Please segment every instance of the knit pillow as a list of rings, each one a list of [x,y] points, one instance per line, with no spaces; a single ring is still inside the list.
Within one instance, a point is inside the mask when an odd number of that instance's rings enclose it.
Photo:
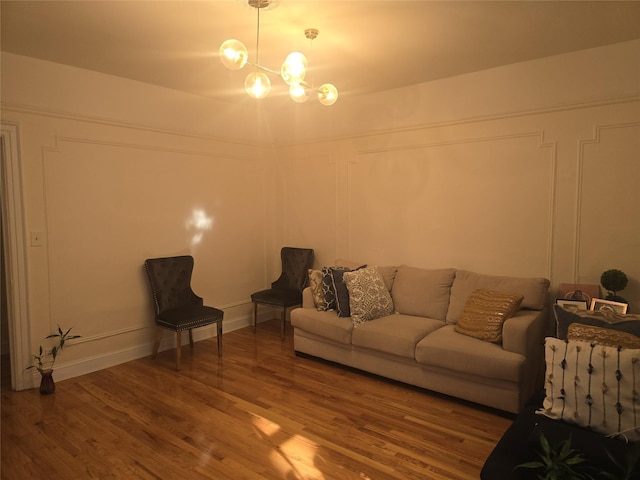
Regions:
[[[572,340],[561,340],[554,337],[547,337],[545,341],[545,357],[546,365],[545,388],[546,395],[542,408],[536,412],[553,419],[560,419],[586,427],[607,435],[621,435],[632,441],[640,441],[640,399],[637,394],[640,389],[640,349],[625,349]]]
[[[640,337],[640,315],[635,314],[619,314],[615,312],[603,311],[574,311],[568,310],[558,305],[554,305],[553,308],[556,321],[556,337],[562,339],[566,339],[569,325],[573,323],[577,323],[622,331],[630,333]]]
[[[372,266],[351,272],[344,272],[343,278],[348,290],[351,316],[355,328],[367,321],[389,315],[393,313],[393,303],[390,294],[385,285],[384,280],[376,267]]]
[[[568,328],[567,340],[577,340],[592,343],[596,343],[604,346],[630,348],[640,349],[640,337],[626,332],[609,328],[605,328],[577,323],[571,323]]]
[[[522,295],[498,292],[484,289],[477,289],[470,295],[465,305],[462,315],[454,327],[456,332],[490,342],[497,343],[502,342],[502,328],[505,320],[514,315],[519,308],[523,299]]]

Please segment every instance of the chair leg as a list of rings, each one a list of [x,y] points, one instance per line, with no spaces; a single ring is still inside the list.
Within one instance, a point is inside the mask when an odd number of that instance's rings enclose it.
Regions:
[[[176,370],[180,372],[181,366],[181,332],[177,330],[176,335]]]
[[[254,310],[253,321],[253,325],[254,333],[256,333],[257,329],[257,318],[258,304],[256,303],[254,303]]]
[[[189,338],[190,346],[193,350],[194,345],[193,338],[192,329],[190,329],[188,330],[189,334]]]
[[[157,325],[156,330],[156,335],[152,356],[151,358],[154,359],[156,358],[159,348],[161,340],[163,333],[163,329]]]
[[[222,322],[220,321],[216,323],[217,329],[217,338],[218,356],[221,357],[222,355]]]
[[[283,308],[281,316],[281,340],[283,341],[285,337],[285,333],[286,313],[286,308]]]

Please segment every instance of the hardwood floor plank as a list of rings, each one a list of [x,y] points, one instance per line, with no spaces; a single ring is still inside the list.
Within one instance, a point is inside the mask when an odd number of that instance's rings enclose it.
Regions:
[[[160,352],[155,360],[145,358],[58,383],[55,395],[41,396],[36,389],[21,393],[2,389],[1,480],[13,480],[43,477],[53,479],[184,479],[385,480],[425,479],[442,480],[477,480],[483,462],[511,422],[513,416],[317,360],[294,355],[291,328],[282,343],[278,319],[260,324],[256,335],[250,327],[223,335],[224,357],[218,357],[215,338],[184,348],[181,372],[175,372],[175,351]]]

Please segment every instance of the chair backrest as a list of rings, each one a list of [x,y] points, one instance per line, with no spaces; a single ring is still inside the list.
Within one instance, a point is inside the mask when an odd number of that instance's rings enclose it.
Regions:
[[[190,285],[194,263],[193,256],[181,256],[147,259],[144,263],[149,280],[156,308],[156,314],[160,314],[166,311],[190,305],[202,304],[202,300],[192,290]]]
[[[272,288],[292,289],[301,292],[308,285],[308,270],[312,267],[314,258],[314,250],[312,249],[289,247],[283,247],[281,250],[282,272],[280,276],[276,281],[272,283]]]

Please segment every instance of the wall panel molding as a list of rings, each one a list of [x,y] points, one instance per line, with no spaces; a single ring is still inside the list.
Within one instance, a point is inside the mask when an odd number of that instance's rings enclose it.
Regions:
[[[583,253],[581,240],[583,227],[583,221],[586,214],[584,207],[584,194],[586,151],[590,145],[599,145],[603,143],[606,133],[631,128],[640,128],[640,122],[623,122],[625,123],[601,124],[595,124],[593,127],[593,133],[591,137],[578,140],[576,187],[575,207],[575,219],[576,227],[573,240],[574,244],[573,268],[574,282],[581,278],[580,260]]]
[[[333,154],[324,153],[291,157],[286,160],[283,187],[283,214],[282,237],[287,245],[298,242],[297,238],[290,238],[296,221],[311,222],[306,227],[312,228],[314,222],[327,220],[324,216],[320,217],[315,216],[326,212],[323,208],[321,212],[316,211],[321,207],[331,206],[333,213],[331,217],[332,225],[324,230],[336,231],[338,223],[338,188],[339,178],[338,163]],[[334,253],[338,248],[338,240],[334,235],[333,240]],[[323,182],[325,178],[331,178],[332,183]],[[317,248],[307,241],[311,248]],[[313,231],[305,228],[306,232]],[[304,247],[307,245],[298,245]]]
[[[396,153],[399,158],[392,158],[391,162],[402,162],[408,153],[414,156],[416,151],[452,147],[471,147],[475,144],[496,144],[517,142],[521,140],[525,142],[533,141],[540,157],[546,162],[540,174],[544,177],[548,194],[544,198],[534,200],[545,202],[545,232],[544,249],[540,252],[544,257],[544,275],[548,278],[552,278],[553,274],[552,265],[553,261],[556,183],[557,141],[549,141],[545,139],[545,131],[537,131],[521,132],[473,137],[462,137],[457,139],[442,141],[426,141],[394,146],[386,146],[378,148],[361,148],[356,151],[354,158],[347,162],[347,191],[348,233],[347,237],[349,257],[354,259],[353,230],[354,220],[362,213],[354,211],[354,185],[361,183],[362,179],[356,179],[354,173],[357,165],[372,161],[377,154],[393,157]]]
[[[44,230],[49,233],[49,240],[45,236],[46,262],[46,287],[48,291],[48,311],[53,325],[60,318],[66,318],[64,312],[72,308],[63,304],[73,286],[67,285],[63,292],[57,292],[60,281],[70,277],[68,273],[60,274],[60,252],[56,245],[61,246],[60,233],[67,229],[59,223],[54,232],[52,222],[64,215],[60,208],[70,200],[60,200],[65,193],[61,181],[65,178],[59,167],[59,160],[64,161],[64,172],[86,162],[89,169],[91,164],[99,165],[109,171],[109,162],[114,160],[115,175],[122,179],[122,183],[114,186],[113,193],[125,192],[128,197],[140,178],[144,179],[145,163],[150,166],[150,173],[153,173],[153,165],[156,154],[164,166],[171,165],[171,172],[180,171],[182,162],[193,165],[211,165],[212,172],[223,171],[225,176],[242,185],[242,171],[255,171],[255,166],[261,159],[251,155],[218,153],[213,146],[210,151],[202,148],[201,141],[192,148],[183,142],[174,142],[175,146],[154,145],[147,143],[145,138],[142,142],[132,141],[111,140],[84,135],[56,135],[52,145],[40,146],[43,189],[43,215],[46,226]],[[95,321],[88,325],[94,330],[87,336],[83,335],[80,344],[87,342],[98,343],[117,337],[125,339],[137,337],[136,333],[147,330],[155,324],[151,321],[147,323],[140,323],[141,318],[152,314],[130,296],[137,295],[135,292],[126,294],[121,305],[115,305],[100,317],[117,320],[113,326],[109,321]],[[120,259],[127,264],[126,268],[134,274],[134,278],[127,278],[126,282],[136,289],[145,289],[142,271],[135,270],[135,259],[133,253]],[[232,297],[226,297],[232,301],[215,305],[224,310],[242,309],[248,311],[251,303],[247,298],[239,298],[234,301]],[[214,205],[222,199],[229,203],[229,187],[223,195],[219,187],[212,190],[217,195],[203,199]],[[101,188],[102,177],[97,173],[93,176],[70,179],[69,182],[95,182],[95,188]],[[126,179],[128,170],[126,166],[129,159],[134,165],[136,158],[140,158],[143,163],[137,167],[133,182]],[[147,198],[154,194],[153,183],[155,177],[151,175],[151,186],[140,185],[140,199]],[[241,317],[229,322],[225,321],[225,329],[239,322],[244,326],[249,325],[249,318],[242,312]],[[78,239],[78,247],[84,251],[78,258],[92,258],[81,256],[86,255],[96,256],[86,249],[86,241]],[[156,229],[162,212],[150,210],[151,217],[156,219]],[[189,189],[179,188],[176,200],[189,194]],[[95,308],[85,301],[81,301],[81,311]],[[160,177],[163,183],[171,182],[169,174],[163,172]],[[212,179],[212,189],[218,182],[225,181],[216,175]],[[186,177],[196,179],[198,174],[191,169],[191,173],[185,173]],[[108,219],[113,224],[118,222],[116,212],[111,212],[116,216]],[[206,178],[202,177],[199,188],[207,184]],[[100,295],[98,303],[103,304],[105,295]],[[175,224],[178,230],[184,230],[183,224]],[[105,229],[103,237],[109,237],[109,231]],[[242,291],[240,295],[245,296],[247,291]],[[63,255],[68,256],[67,247]],[[134,246],[134,253],[140,250]],[[106,194],[100,194],[97,198],[101,198]],[[86,191],[86,185],[80,191]],[[149,299],[146,294],[143,301]],[[75,183],[69,183],[70,188]],[[82,203],[83,198],[77,200]],[[105,359],[111,355],[107,353]],[[119,354],[114,357],[120,358]]]
[[[249,155],[236,155],[226,154],[222,155],[199,149],[188,150],[188,149],[164,147],[157,145],[94,139],[96,138],[84,137],[55,136],[55,146],[51,147],[42,147],[46,149],[57,152],[62,152],[62,144],[66,142],[73,143],[92,145],[153,151],[192,156],[200,156],[219,161],[243,161],[257,163],[256,157]]]
[[[0,109],[4,111],[52,118],[102,126],[107,126],[167,135],[220,142],[233,145],[239,145],[264,148],[269,145],[252,142],[245,142],[208,135],[199,134],[187,131],[168,129],[139,124],[117,120],[105,117],[85,115],[63,111],[25,105],[11,104],[0,102]]]
[[[402,127],[356,133],[347,135],[316,139],[301,142],[283,143],[277,147],[290,147],[337,141],[352,141],[383,135],[407,133],[444,128],[470,125],[482,123],[523,118],[549,114],[561,113],[594,108],[636,103],[640,101],[640,95],[625,96],[605,99],[571,103],[499,113],[490,115],[470,116],[447,121],[433,122],[427,122]]]

